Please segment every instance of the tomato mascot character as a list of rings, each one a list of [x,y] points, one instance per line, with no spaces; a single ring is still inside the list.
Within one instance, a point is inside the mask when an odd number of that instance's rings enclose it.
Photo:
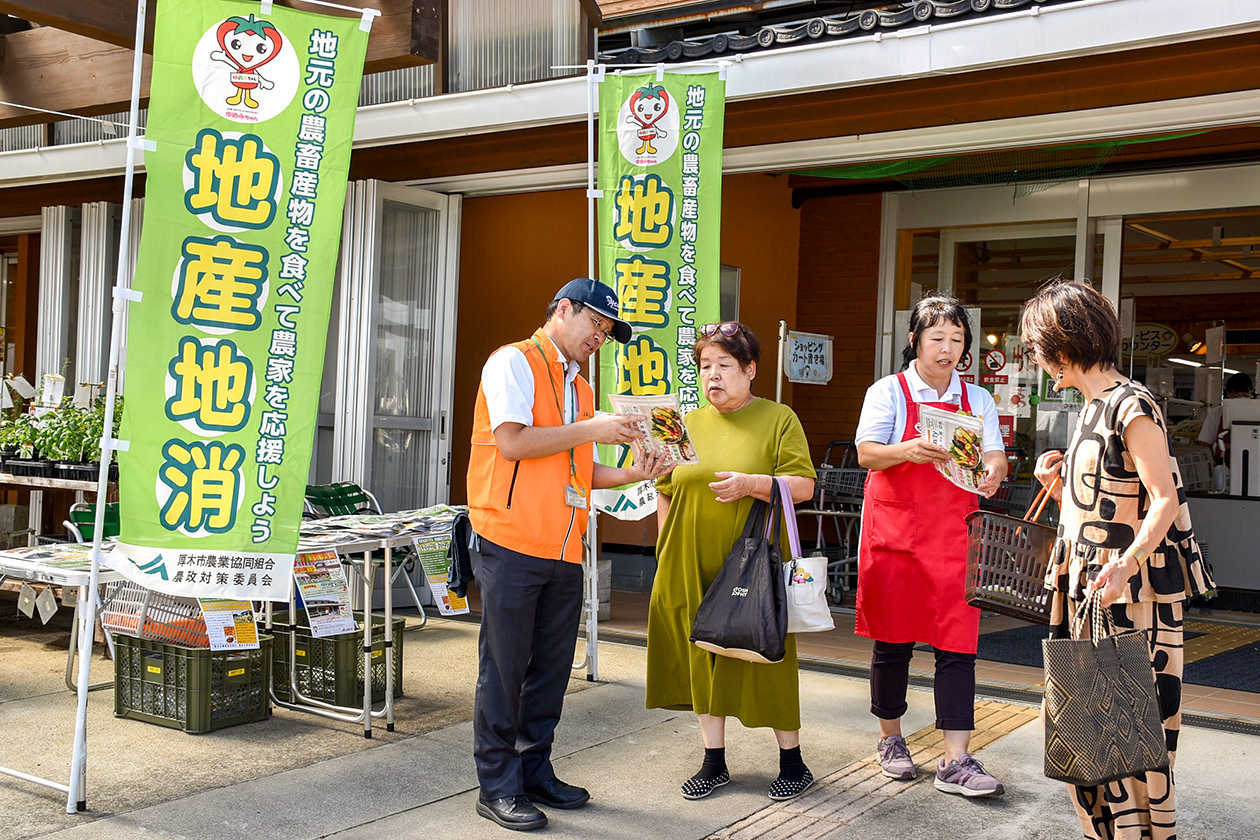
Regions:
[[[230,82],[238,90],[226,100],[227,105],[257,108],[258,104],[251,92],[258,88],[268,90],[274,87],[274,83],[266,79],[258,72],[260,68],[275,58],[282,46],[283,40],[278,30],[269,22],[255,18],[252,14],[247,18],[237,16],[229,18],[220,23],[216,31],[217,42],[222,49],[211,53],[211,59],[225,63],[231,67]]]
[[[637,125],[637,136],[642,142],[636,153],[640,155],[647,154],[656,155],[657,151],[651,142],[658,137],[666,137],[668,133],[658,124],[670,108],[670,96],[660,84],[648,84],[638,89],[630,98],[628,104],[630,113],[627,122]]]

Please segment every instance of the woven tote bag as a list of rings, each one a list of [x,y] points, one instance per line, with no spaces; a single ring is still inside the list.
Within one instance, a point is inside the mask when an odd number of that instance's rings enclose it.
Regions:
[[[1147,632],[1140,630],[1117,633],[1108,610],[1100,605],[1097,591],[1086,598],[1072,622],[1091,621],[1091,639],[1044,639],[1043,648],[1045,675],[1045,745],[1044,772],[1047,777],[1082,786],[1090,786],[1169,767],[1169,757],[1159,711]]]

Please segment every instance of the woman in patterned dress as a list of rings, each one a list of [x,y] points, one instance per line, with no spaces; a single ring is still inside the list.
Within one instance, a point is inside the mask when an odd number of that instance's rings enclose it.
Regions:
[[[1176,836],[1176,815],[1172,769],[1180,726],[1184,600],[1214,588],[1193,533],[1185,493],[1162,413],[1148,389],[1122,374],[1119,367],[1120,327],[1110,303],[1089,284],[1058,281],[1046,287],[1027,303],[1021,317],[1021,333],[1057,389],[1075,386],[1086,400],[1067,452],[1049,451],[1039,456],[1034,474],[1061,504],[1060,525],[1046,580],[1052,591],[1051,636],[1070,636],[1070,618],[1088,593],[1101,589],[1101,603],[1110,610],[1118,630],[1143,629],[1148,633],[1160,711],[1169,755],[1169,768],[1094,786],[1070,786],[1072,799],[1086,839],[1109,840],[1173,840]]]

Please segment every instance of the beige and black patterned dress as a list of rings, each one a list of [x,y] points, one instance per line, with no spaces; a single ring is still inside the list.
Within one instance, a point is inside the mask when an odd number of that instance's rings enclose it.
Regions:
[[[1181,508],[1163,541],[1129,581],[1128,589],[1110,609],[1118,629],[1145,629],[1150,635],[1152,661],[1170,760],[1169,771],[1147,773],[1098,786],[1071,786],[1070,791],[1085,837],[1100,840],[1173,840],[1176,836],[1176,815],[1172,771],[1180,725],[1183,660],[1183,601],[1214,588],[1193,533],[1183,483],[1170,444],[1169,460]],[[1083,408],[1063,465],[1064,487],[1057,543],[1051,557],[1046,582],[1054,591],[1051,620],[1052,636],[1070,636],[1068,619],[1083,599],[1086,582],[1104,565],[1131,545],[1151,502],[1122,436],[1129,423],[1140,417],[1149,417],[1167,434],[1166,423],[1152,395],[1138,383],[1119,381]]]

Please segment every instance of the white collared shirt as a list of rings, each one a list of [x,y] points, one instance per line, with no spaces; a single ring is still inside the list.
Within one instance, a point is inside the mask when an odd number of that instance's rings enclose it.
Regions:
[[[896,374],[881,378],[867,389],[855,436],[855,443],[872,442],[883,444],[893,444],[902,441],[906,423],[906,407]],[[950,383],[944,395],[939,395],[934,387],[927,384],[917,372],[916,363],[912,362],[904,372],[912,397],[916,403],[937,402],[961,405],[962,387],[966,387],[972,413],[981,417],[983,422],[983,452],[1004,450],[995,402],[987,390],[979,386],[962,382],[957,372],[952,372]]]
[[[483,367],[481,382],[485,398],[492,432],[505,421],[532,427],[535,389],[533,370],[523,352],[515,346],[506,346],[493,353]],[[563,410],[566,424],[576,420],[574,381],[580,372],[580,364],[566,359],[554,343],[546,342],[544,348],[550,343],[556,358],[564,368]]]

